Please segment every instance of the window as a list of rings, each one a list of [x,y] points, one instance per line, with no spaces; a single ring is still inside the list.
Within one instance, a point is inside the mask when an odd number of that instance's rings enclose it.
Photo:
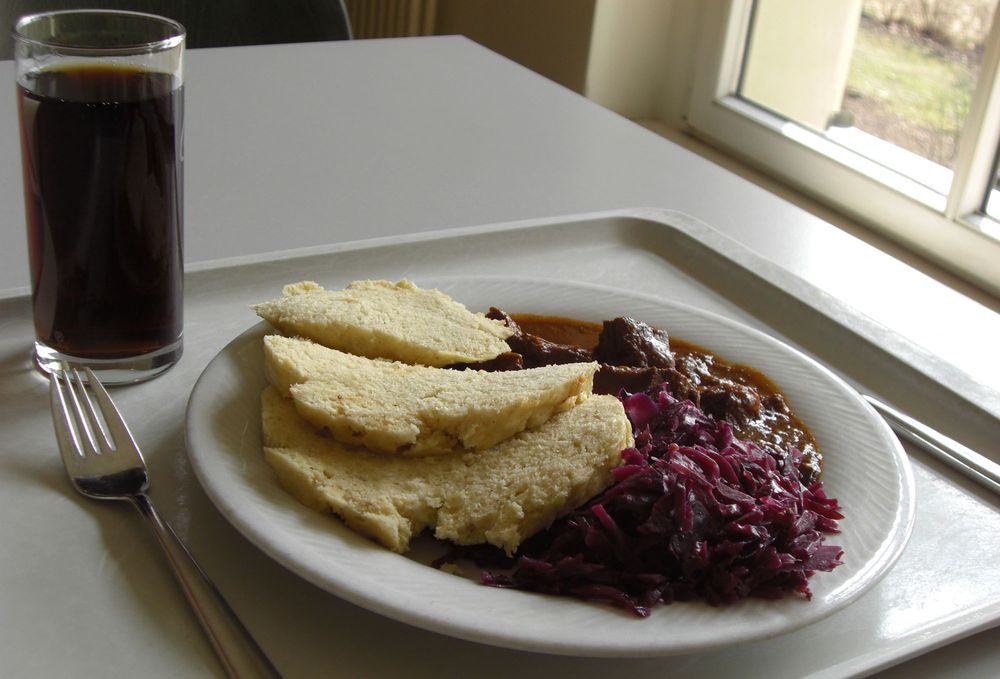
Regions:
[[[995,159],[992,173],[993,179],[993,184],[985,199],[981,210],[990,221],[985,228],[996,227],[1000,222],[1000,149],[998,149]],[[995,237],[1000,238],[1000,228],[997,228],[994,233]]]
[[[997,163],[1000,134],[1000,21],[994,21],[996,0],[734,0],[724,3],[706,3],[703,10],[701,44],[687,120],[692,129],[798,187],[993,292],[1000,295],[1000,178]]]

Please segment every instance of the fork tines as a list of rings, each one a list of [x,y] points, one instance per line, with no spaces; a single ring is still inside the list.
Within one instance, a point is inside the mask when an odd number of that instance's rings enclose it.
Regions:
[[[88,383],[100,405],[103,418],[99,415],[79,370],[75,369],[55,370],[50,375],[53,412],[61,416],[63,423],[62,429],[73,437],[72,443],[80,455],[114,452],[114,445],[109,437],[109,430],[112,418],[108,417],[108,409],[100,398],[101,392],[110,401],[103,387],[89,368],[85,368]],[[59,436],[60,427],[56,428]]]
[[[68,368],[50,372],[50,393],[54,426],[59,448],[68,472],[78,487],[80,476],[89,478],[133,470],[141,470],[141,476],[147,476],[141,454],[121,415],[103,386],[89,368],[82,369]]]
[[[56,426],[57,437],[64,431],[73,438],[70,442],[78,454],[96,454],[99,448],[103,454],[108,443],[104,428],[87,391],[79,371],[75,369],[52,370],[50,375],[52,406],[53,413],[61,419],[62,427]],[[90,382],[92,373],[87,376]]]

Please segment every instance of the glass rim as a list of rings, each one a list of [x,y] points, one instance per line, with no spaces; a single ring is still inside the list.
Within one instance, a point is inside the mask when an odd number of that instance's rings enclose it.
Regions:
[[[12,37],[17,43],[66,50],[78,54],[113,55],[124,55],[163,51],[183,45],[186,35],[186,29],[181,23],[173,19],[150,13],[123,10],[101,9],[72,9],[31,13],[18,18],[11,30]],[[27,36],[22,33],[23,28],[42,19],[69,15],[82,16],[116,16],[150,21],[170,27],[172,34],[156,40],[128,42],[108,47],[84,44],[74,41],[62,41],[50,38],[40,39]]]

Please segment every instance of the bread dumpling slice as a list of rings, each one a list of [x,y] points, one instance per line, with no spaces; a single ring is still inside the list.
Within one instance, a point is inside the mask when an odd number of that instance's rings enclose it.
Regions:
[[[613,468],[621,464],[620,451],[632,444],[631,427],[620,402],[612,396],[595,395],[576,407],[556,415],[536,429],[522,432],[485,452],[426,457],[388,456],[352,448],[319,434],[299,417],[292,403],[271,386],[262,393],[262,420],[265,457],[283,488],[309,508],[339,515],[347,525],[395,552],[407,551],[411,538],[427,527],[438,537],[463,545],[490,543],[512,554],[521,542],[611,485]]]
[[[591,395],[596,363],[580,363],[504,372],[441,369],[359,357],[319,345],[307,340],[271,335],[264,338],[266,370],[271,383],[292,399],[299,414],[316,428],[328,430],[333,439],[384,453],[431,455],[489,448],[523,430],[539,426],[555,414],[577,405]]]
[[[486,361],[510,350],[505,341],[513,332],[504,323],[487,318],[482,313],[474,313],[438,290],[420,288],[409,281],[364,280],[351,283],[343,290],[329,291],[312,282],[303,282],[284,286],[282,298],[251,306],[254,311],[283,334],[310,339],[322,345],[356,355],[438,367],[456,363],[473,363]]]

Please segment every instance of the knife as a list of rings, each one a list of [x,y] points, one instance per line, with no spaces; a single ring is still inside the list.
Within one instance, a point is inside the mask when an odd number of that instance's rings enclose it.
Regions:
[[[977,483],[1000,495],[1000,465],[990,459],[869,395],[863,394],[863,398],[880,414],[898,435],[926,451]]]

